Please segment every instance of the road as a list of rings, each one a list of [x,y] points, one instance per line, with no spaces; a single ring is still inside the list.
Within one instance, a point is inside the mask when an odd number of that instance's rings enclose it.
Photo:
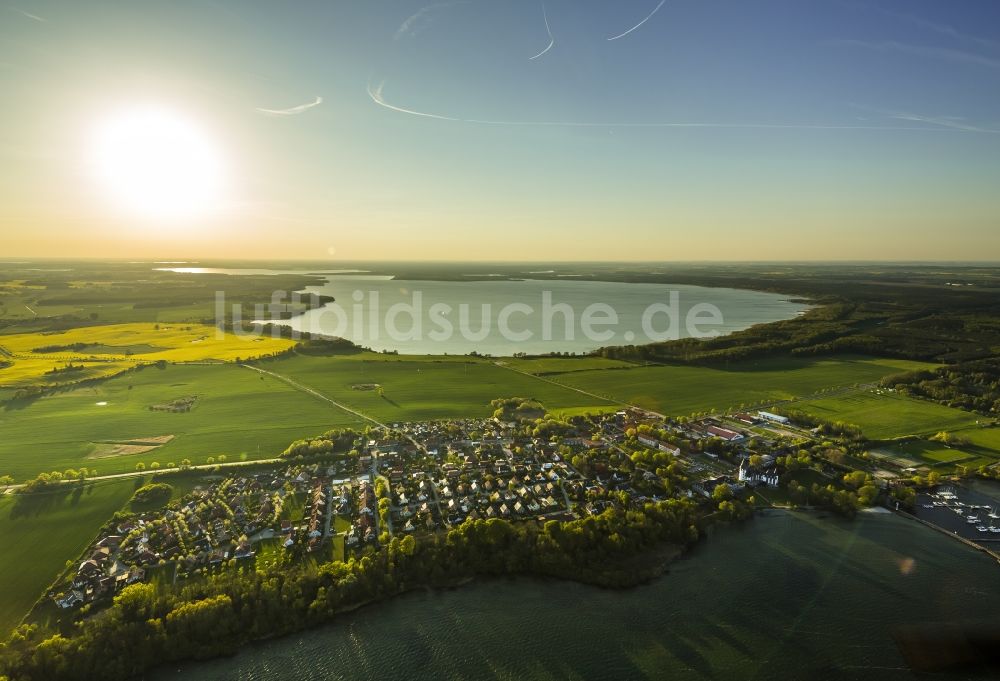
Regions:
[[[324,491],[326,495],[326,512],[324,534],[324,538],[329,538],[331,535],[331,527],[334,501],[333,486],[328,484]]]
[[[263,464],[276,464],[288,460],[279,458],[258,459],[246,461],[239,461],[197,465],[193,465],[186,468],[177,467],[171,468],[161,468],[154,470],[133,471],[129,472],[103,475],[85,478],[85,482],[103,481],[128,478],[141,477],[153,474],[160,474],[174,472],[197,470],[212,471],[218,468],[236,467]],[[10,493],[25,486],[24,482],[11,485],[5,488],[2,493]],[[61,484],[72,484],[80,481],[77,479],[63,480]]]
[[[247,364],[240,364],[240,366],[277,379],[313,397],[329,404],[334,407],[387,430],[392,430],[388,425],[359,411],[332,399],[323,394],[288,377],[280,374]],[[250,461],[239,461],[189,466],[186,470],[205,470],[210,471],[219,467],[236,467],[244,465],[281,463],[284,459],[277,458],[257,459]],[[176,472],[183,469],[176,467],[174,468],[162,468],[155,471],[147,470],[104,475],[86,478],[87,482],[138,477],[154,473]],[[24,486],[24,482],[5,487],[0,494],[8,494]],[[408,440],[426,453],[422,445],[408,435]],[[64,481],[68,484],[76,481]]]

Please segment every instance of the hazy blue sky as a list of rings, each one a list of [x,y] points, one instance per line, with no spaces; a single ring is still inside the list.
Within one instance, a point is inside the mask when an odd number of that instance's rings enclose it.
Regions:
[[[999,259],[1000,255],[1000,4],[994,0],[664,0],[475,0],[437,3],[378,0],[290,2],[127,2],[0,0],[0,252],[13,255],[219,256],[470,259]],[[132,195],[118,196],[96,180],[94,166],[111,153],[94,142],[96,131],[136,107],[159,110],[195,128],[222,168],[208,210],[157,213],[164,200],[193,201],[184,193],[149,198],[140,161],[120,153],[108,162],[119,175],[138,162]],[[182,147],[172,162],[196,185],[202,157]]]

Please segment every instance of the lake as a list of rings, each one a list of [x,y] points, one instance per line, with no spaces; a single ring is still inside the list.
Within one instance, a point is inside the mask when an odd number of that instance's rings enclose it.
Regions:
[[[181,678],[187,681],[350,679],[588,679],[618,681],[626,679],[878,679],[882,681],[922,678],[907,669],[892,636],[896,626],[912,623],[994,619],[1000,603],[1000,566],[983,555],[917,523],[889,514],[863,514],[854,522],[802,513],[771,511],[745,524],[718,529],[687,557],[672,565],[669,574],[647,585],[624,591],[603,590],[571,583],[522,579],[481,581],[454,590],[413,593],[342,616],[337,624],[256,645],[231,658],[189,664],[152,675],[158,681]],[[988,679],[988,673],[965,672],[933,678]]]
[[[759,324],[792,318],[808,309],[807,305],[789,300],[788,296],[755,291],[680,285],[585,281],[570,278],[550,280],[408,281],[382,275],[343,271],[321,273],[327,283],[306,288],[308,292],[332,297],[336,301],[287,321],[276,322],[303,331],[341,337],[378,351],[397,351],[404,354],[467,354],[471,352],[501,356],[556,352],[585,353],[607,345],[643,344],[662,340],[727,334]],[[241,274],[291,273],[286,270],[250,270],[190,268],[164,268],[179,272]],[[254,321],[269,321],[262,309]]]

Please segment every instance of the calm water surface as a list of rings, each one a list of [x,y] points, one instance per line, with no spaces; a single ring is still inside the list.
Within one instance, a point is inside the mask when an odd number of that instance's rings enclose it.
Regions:
[[[298,330],[340,336],[376,350],[395,350],[405,354],[466,354],[472,351],[500,356],[516,353],[588,352],[606,345],[643,344],[663,339],[649,334],[670,333],[681,338],[708,332],[725,335],[758,324],[793,318],[808,306],[790,301],[787,296],[747,290],[676,285],[560,280],[486,281],[404,281],[386,277],[344,274],[328,276],[326,285],[307,288],[312,292],[334,297],[336,302],[289,321],[289,325]],[[587,333],[582,322],[587,308],[595,304],[603,306],[599,319],[614,319],[614,323],[589,325],[592,330],[610,334],[602,338]],[[697,306],[718,310],[718,323],[687,324],[688,313]],[[443,338],[433,336],[444,329],[431,312],[434,305],[444,305],[452,310],[444,315],[454,330]],[[516,339],[500,332],[502,310],[513,305],[522,306],[507,317],[507,327],[517,335]],[[643,316],[653,305],[668,306],[673,312],[657,312],[644,327]],[[400,311],[391,328],[387,320],[394,306]],[[462,324],[462,306],[466,307],[467,324]],[[567,306],[571,317],[567,326]]]
[[[787,296],[748,290],[678,285],[583,281],[570,277],[552,280],[407,281],[357,270],[299,270],[183,267],[156,269],[191,274],[261,275],[266,274],[315,274],[326,278],[326,284],[307,287],[306,291],[333,297],[335,302],[283,323],[297,330],[342,337],[378,351],[386,350],[409,354],[467,354],[473,351],[500,356],[522,352],[531,354],[553,352],[585,353],[606,345],[642,344],[709,333],[723,335],[759,324],[792,318],[808,309],[805,304],[790,301]],[[583,324],[589,306],[600,305],[588,327]],[[515,336],[501,332],[501,319],[505,309],[511,309],[505,325]],[[690,312],[701,309],[697,325],[688,322]],[[644,315],[654,306],[663,306],[644,322]],[[434,313],[434,306],[447,306],[450,311]],[[441,319],[445,319],[452,332],[445,332]],[[245,322],[270,320],[266,316]],[[500,275],[468,274],[475,277]]]
[[[804,514],[774,512],[741,526],[719,530],[689,556],[673,565],[668,575],[648,585],[625,591],[609,591],[568,583],[518,579],[478,583],[450,591],[414,593],[346,615],[334,625],[250,647],[234,657],[157,672],[155,679],[272,681],[318,679],[605,679],[612,681],[627,679],[872,679],[891,680],[921,678],[906,669],[892,638],[893,627],[907,623],[992,618],[1000,606],[1000,567],[985,556],[916,523],[889,515],[864,514],[854,523]],[[983,673],[928,678],[991,678]]]

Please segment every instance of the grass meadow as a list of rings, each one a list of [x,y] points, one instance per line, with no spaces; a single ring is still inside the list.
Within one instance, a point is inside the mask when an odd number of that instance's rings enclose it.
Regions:
[[[539,358],[505,358],[498,361],[505,365],[518,370],[537,375],[545,375],[594,370],[635,368],[637,363],[599,357],[541,357]]]
[[[733,363],[726,367],[672,366],[648,366],[623,369],[579,371],[551,377],[568,386],[576,387],[613,399],[627,402],[671,416],[678,416],[739,406],[793,399],[813,394],[821,390],[875,382],[887,375],[929,367],[934,365],[902,360],[856,357],[817,359],[784,358]]]
[[[123,507],[134,492],[135,480],[94,481],[83,487],[27,496],[9,495],[0,496],[0,535],[4,540],[5,548],[0,554],[0,582],[3,586],[3,596],[0,600],[0,637],[4,637],[29,611],[35,602],[65,569],[67,561],[74,560],[95,537],[99,529],[113,513]]]
[[[566,388],[497,366],[493,362],[462,357],[448,358],[429,358],[363,353],[330,357],[314,357],[294,356],[263,363],[263,368],[289,377],[367,415],[386,422],[486,416],[492,413],[488,402],[499,397],[528,397],[536,399],[553,411],[567,408],[600,410],[614,405]]]
[[[273,457],[280,453],[291,441],[347,425],[359,425],[358,418],[302,392],[277,379],[229,364],[225,365],[148,367],[119,376],[91,387],[72,389],[31,401],[10,403],[0,410],[0,474],[10,474],[20,481],[40,472],[85,467],[106,474],[133,471],[138,462],[178,463],[186,457],[196,464],[205,463],[207,457],[225,454],[229,461]],[[131,446],[116,447],[117,443],[141,441],[173,435],[168,443],[146,452],[114,455],[115,450],[132,451]],[[150,406],[165,405],[190,397],[196,398],[190,412],[151,411]]]
[[[868,439],[880,440],[909,436],[930,436],[942,431],[953,431],[974,426],[979,417],[972,413],[926,401],[884,392],[868,391],[798,402],[795,407],[828,421],[841,421],[860,427]]]
[[[860,427],[867,438],[874,440],[892,440],[903,438],[897,442],[887,442],[878,447],[879,453],[892,459],[899,465],[924,465],[943,472],[951,472],[958,466],[974,468],[995,463],[1000,457],[1000,429],[983,427],[980,423],[984,417],[958,409],[883,391],[866,391],[826,398],[806,400],[796,403],[795,407],[826,420],[846,422]],[[966,439],[968,443],[949,445],[928,439],[942,430]]]

